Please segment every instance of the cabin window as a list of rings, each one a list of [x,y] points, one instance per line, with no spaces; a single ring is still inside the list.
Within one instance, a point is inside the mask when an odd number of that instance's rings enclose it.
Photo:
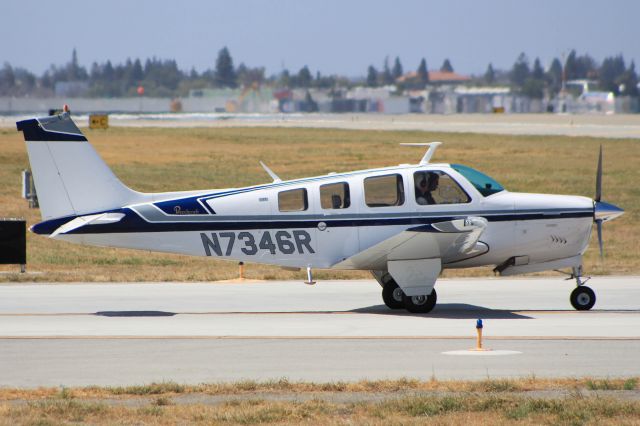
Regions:
[[[404,188],[402,176],[398,174],[370,177],[364,180],[365,200],[367,206],[372,207],[380,207],[399,206],[405,203]]]
[[[278,201],[279,211],[284,212],[298,211],[302,211],[307,210],[308,206],[307,193],[306,189],[302,188],[301,189],[297,189],[279,192],[278,197]]]
[[[344,209],[350,207],[350,198],[349,185],[345,182],[338,183],[333,183],[320,186],[320,196],[322,209]]]
[[[442,171],[419,171],[414,174],[414,187],[416,204],[421,205],[452,204],[466,203],[470,202],[470,198],[454,179]]]

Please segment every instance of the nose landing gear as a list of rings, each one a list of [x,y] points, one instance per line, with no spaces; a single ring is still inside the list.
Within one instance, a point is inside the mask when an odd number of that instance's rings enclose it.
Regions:
[[[591,288],[586,286],[585,283],[591,278],[582,279],[582,266],[573,268],[571,277],[568,279],[576,279],[577,287],[571,292],[570,299],[571,304],[575,309],[580,311],[589,310],[595,305],[596,299],[595,293]]]

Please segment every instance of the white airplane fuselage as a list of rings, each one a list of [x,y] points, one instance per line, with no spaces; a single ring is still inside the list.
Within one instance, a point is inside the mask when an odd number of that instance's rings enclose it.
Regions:
[[[126,216],[137,216],[141,221],[140,229],[122,227],[122,220],[112,224],[85,226],[82,233],[60,234],[54,238],[81,244],[139,249],[302,268],[375,269],[381,266],[375,264],[352,267],[340,265],[342,261],[403,231],[423,224],[470,216],[482,216],[489,221],[478,243],[486,246],[480,254],[448,257],[442,252],[442,268],[460,268],[500,264],[512,257],[528,257],[528,265],[581,256],[587,248],[592,228],[594,203],[587,197],[501,192],[484,197],[466,179],[447,164],[430,164],[426,166],[403,166],[302,179],[245,188],[203,191],[177,197],[175,193],[149,195],[154,201],[122,207]],[[419,205],[413,196],[413,174],[420,171],[439,171],[450,175],[470,197],[470,202],[458,204]],[[368,207],[364,199],[364,178],[400,174],[403,178],[405,201],[401,206]],[[345,182],[349,185],[351,200],[350,207],[338,209],[323,209],[320,204],[320,185]],[[282,212],[278,210],[278,192],[301,188],[307,191],[308,208],[304,211]],[[199,206],[198,210],[183,207],[185,199]]]

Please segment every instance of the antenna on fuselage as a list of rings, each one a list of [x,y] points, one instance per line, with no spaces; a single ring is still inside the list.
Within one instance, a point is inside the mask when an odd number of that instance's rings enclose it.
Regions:
[[[429,146],[429,148],[419,163],[421,165],[428,164],[431,158],[435,152],[438,147],[442,144],[442,142],[434,141],[435,142],[421,143],[400,143],[400,145],[405,146]]]
[[[277,183],[282,181],[279,177],[279,176],[274,173],[266,164],[261,161],[259,163],[263,168],[269,175],[273,180],[273,183]]]

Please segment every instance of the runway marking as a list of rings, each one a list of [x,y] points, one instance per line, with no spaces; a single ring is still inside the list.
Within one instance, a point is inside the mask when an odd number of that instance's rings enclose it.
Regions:
[[[156,336],[116,335],[62,335],[0,336],[0,340],[474,340],[476,336],[272,336],[261,336],[257,335],[247,336],[233,336],[229,335],[223,336],[176,335]],[[488,337],[484,336],[484,340],[491,341],[541,341],[545,340],[554,341],[640,341],[640,336],[630,337],[592,336],[496,336]]]
[[[471,349],[469,350],[458,350],[442,352],[443,355],[468,356],[497,356],[512,355],[523,354],[519,351],[507,350],[495,350],[491,349],[485,350],[475,350]]]

